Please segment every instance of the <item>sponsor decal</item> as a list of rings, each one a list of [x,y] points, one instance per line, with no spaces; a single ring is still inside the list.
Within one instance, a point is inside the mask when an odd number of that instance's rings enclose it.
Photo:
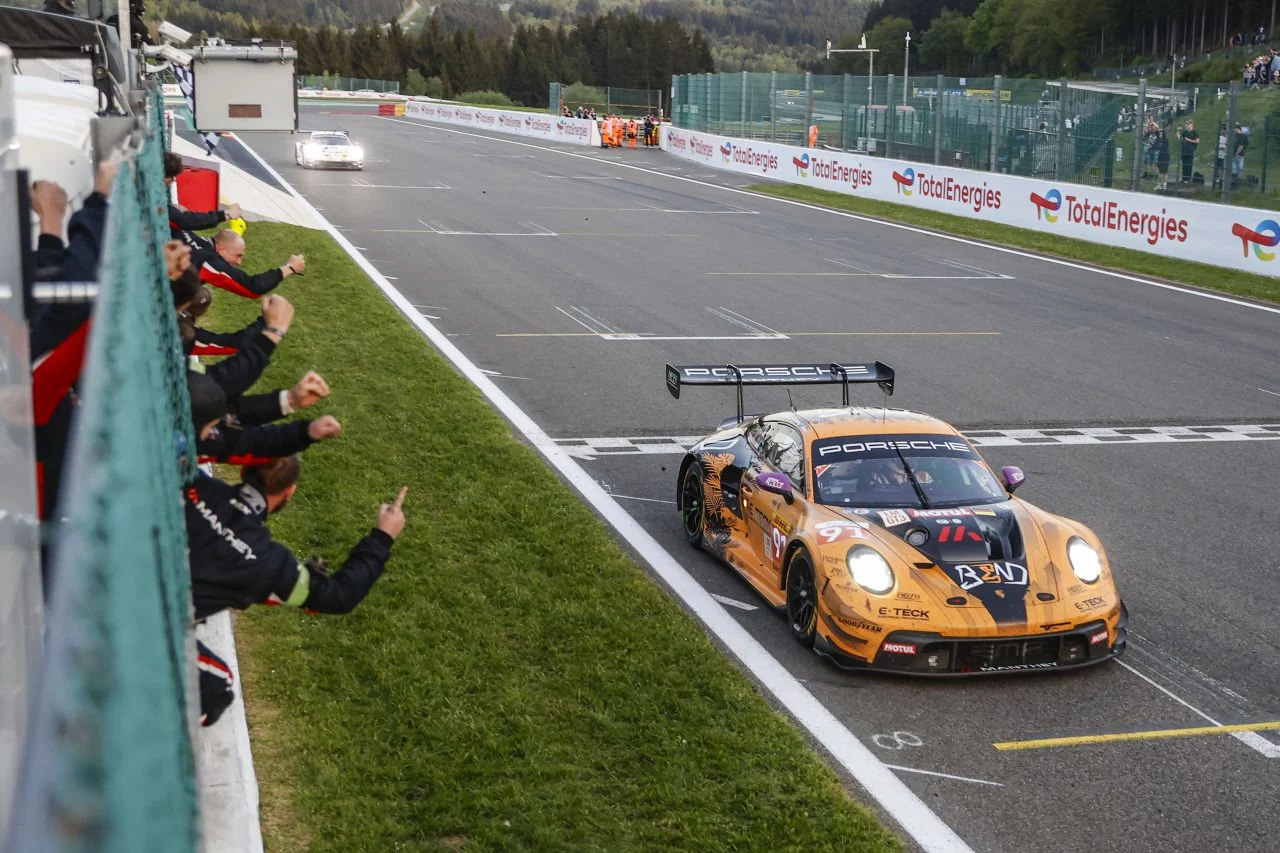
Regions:
[[[921,596],[919,594],[910,592],[900,592],[895,596],[897,599],[904,600],[917,601],[921,600]]]
[[[1043,662],[1041,663],[1008,665],[996,666],[980,666],[977,671],[986,672],[997,672],[1056,668],[1060,665],[1056,662]]]
[[[1024,586],[1028,586],[1028,572],[1026,567],[1010,562],[994,562],[973,565],[963,564],[954,565],[947,570],[959,586],[966,591],[988,584],[998,584]]]
[[[505,114],[500,114],[499,119],[499,123],[501,127],[513,129],[518,129],[523,126],[521,121],[518,117]]]
[[[984,541],[983,537],[977,532],[973,530],[968,530],[963,523],[953,522],[954,526],[945,526],[939,531],[938,542],[943,543],[949,542],[960,543],[966,539],[979,542]],[[938,523],[946,521],[945,518]]]
[[[588,125],[578,120],[561,120],[557,122],[557,129],[562,136],[585,140],[590,138],[590,129]]]
[[[1143,237],[1148,245],[1154,246],[1161,240],[1182,243],[1188,239],[1188,221],[1174,217],[1163,206],[1157,215],[1153,209],[1145,210],[1130,208],[1120,201],[1111,200],[1095,204],[1086,197],[1063,193],[1054,187],[1042,195],[1034,192],[1030,193],[1030,201],[1037,211],[1037,219],[1043,217],[1048,223],[1054,223],[1064,214],[1068,223],[1100,230],[1125,232]]]
[[[485,112],[477,114],[477,119],[480,124],[492,126],[496,124],[497,120],[497,116],[491,113]]]
[[[681,152],[689,150],[689,140],[684,134],[673,129],[669,129],[667,136],[668,143],[672,150]]]
[[[853,630],[878,634],[882,632],[883,628],[876,624],[868,622],[864,620],[842,616],[837,614],[835,617],[837,622],[842,625]]]
[[[970,454],[972,450],[965,442],[958,440],[942,440],[919,439],[915,440],[887,441],[857,441],[841,442],[823,445],[816,449],[819,457],[834,454],[858,454],[872,452],[895,450],[936,451],[947,451]]]
[[[768,533],[765,534],[765,552],[774,563],[776,565],[780,567],[786,550],[787,536],[777,526],[773,526]]]
[[[947,508],[943,509],[912,509],[906,510],[912,518],[922,518],[924,519],[969,517],[973,515],[972,511],[966,508]]]
[[[779,163],[777,155],[769,152],[758,151],[749,145],[734,145],[727,143],[719,149],[723,156],[726,152],[726,145],[729,149],[728,156],[732,162],[745,167],[761,171],[763,173],[777,171]]]
[[[550,135],[553,131],[554,126],[550,118],[543,118],[535,116],[525,118],[525,129],[536,134]]]
[[[816,155],[811,158],[806,153],[803,157],[806,163],[806,168],[812,171],[814,178],[826,180],[847,185],[851,189],[870,187],[874,173],[860,164],[846,165],[836,159],[824,159]]]
[[[898,526],[909,522],[910,516],[904,511],[897,508],[892,510],[884,510],[877,512],[883,525],[887,527]]]
[[[694,154],[708,161],[712,159],[716,151],[715,147],[710,143],[692,136],[689,140],[689,150]]]
[[[1085,591],[1086,587],[1082,584],[1073,584],[1068,587],[1068,593],[1073,594],[1077,594]]]
[[[993,517],[998,515],[994,510],[986,509],[973,509],[972,511],[974,515],[989,516]]]
[[[891,617],[911,619],[919,619],[926,620],[930,618],[930,614],[928,610],[916,608],[892,606],[894,607],[878,607],[878,614],[882,617]]]
[[[963,181],[951,176],[935,177],[922,170],[917,172],[914,168],[908,167],[901,172],[894,170],[892,175],[898,194],[908,198],[917,192],[922,197],[969,207],[977,214],[986,209],[1000,210],[1002,204],[1001,190],[990,188],[985,181],[980,185]]]
[[[841,541],[857,539],[868,539],[867,534],[860,524],[850,521],[829,521],[815,525],[815,532],[822,544],[833,544]]]
[[[1107,631],[1103,630],[1090,636],[1090,645],[1095,645],[1105,643],[1108,638]]]
[[[782,517],[775,514],[771,517],[770,522],[772,526],[782,531],[785,535],[790,536],[795,527],[792,524]],[[761,480],[769,476],[768,473],[761,475]]]
[[[777,365],[779,366],[747,367],[738,368],[744,379],[796,379],[831,378],[834,374],[829,368],[819,365]],[[704,377],[729,378],[735,377],[734,372],[724,367],[689,367],[683,369],[684,376],[689,379]],[[845,369],[849,378],[872,375],[867,365],[846,365]]]
[[[800,155],[793,157],[793,165],[795,168],[797,176],[807,179],[811,159],[809,153],[804,153]]]
[[[1090,610],[1097,607],[1105,605],[1106,599],[1102,597],[1092,597],[1076,602],[1075,606],[1077,610],[1084,611]]]
[[[733,146],[731,141],[726,141],[720,145],[720,152],[722,156],[723,162],[727,163],[731,162],[733,150]]]
[[[458,109],[454,111],[456,118],[463,121],[470,122],[473,120],[474,113],[470,110]]]
[[[815,478],[820,478],[825,471],[832,467],[828,464],[821,465],[817,465],[815,468]]]
[[[1276,253],[1268,250],[1280,244],[1280,223],[1272,219],[1262,220],[1254,229],[1239,223],[1232,224],[1232,234],[1241,239],[1244,258],[1248,258],[1252,247],[1254,257],[1260,261],[1269,263],[1274,260]]]
[[[882,651],[886,653],[913,655],[917,653],[917,646],[911,643],[885,642],[882,646]]]

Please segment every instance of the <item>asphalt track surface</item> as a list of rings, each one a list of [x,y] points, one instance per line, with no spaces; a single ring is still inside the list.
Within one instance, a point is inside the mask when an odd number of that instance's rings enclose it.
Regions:
[[[288,135],[246,134],[244,139],[348,237],[374,265],[552,436],[575,448],[587,469],[749,631],[975,850],[1272,851],[1280,834],[1280,733],[1264,727],[1280,719],[1280,560],[1275,550],[1280,442],[1255,436],[1280,433],[1280,314],[726,190],[746,181],[655,152],[570,148],[327,107],[303,107],[303,128],[347,127],[368,151],[364,172],[306,171],[294,165]],[[1122,660],[1075,672],[939,681],[845,673],[793,643],[783,622],[730,569],[684,545],[674,503],[677,438],[704,434],[734,410],[731,390],[690,389],[676,402],[663,386],[663,364],[858,361],[882,359],[899,372],[893,405],[930,412],[972,431],[1006,431],[984,454],[993,465],[1021,465],[1029,477],[1019,496],[1090,525],[1106,545],[1131,616],[1131,650]],[[1163,443],[1128,438],[1068,445],[1019,439],[1015,427],[1131,429],[1251,424],[1236,441],[1211,432]],[[1258,733],[1116,740],[1119,733],[1164,731],[1257,722]],[[1075,745],[1004,752],[993,745],[1051,734],[1097,736]],[[785,392],[748,388],[749,412],[786,407]],[[828,404],[833,388],[792,389],[796,407]],[[879,391],[854,389],[856,399],[878,405]]]

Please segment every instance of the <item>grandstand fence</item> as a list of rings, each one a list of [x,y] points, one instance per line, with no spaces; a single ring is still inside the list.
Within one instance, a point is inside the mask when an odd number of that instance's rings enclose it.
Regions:
[[[580,107],[594,110],[601,116],[616,114],[626,117],[640,118],[646,115],[657,115],[663,112],[663,92],[658,89],[641,89],[601,86],[590,86],[580,83],[568,85],[554,82],[550,84],[548,107],[550,113],[559,115],[565,106],[574,113]]]
[[[1258,206],[1278,199],[1280,180],[1267,172],[1280,164],[1280,101],[1271,92],[1239,89],[1238,85],[1139,83],[928,76],[739,73],[681,75],[673,78],[670,117],[678,128],[807,147],[811,128],[817,128],[817,147],[1072,183],[1156,192],[1159,181],[1155,161],[1139,130],[1150,115],[1166,129],[1171,151],[1170,180],[1164,194]],[[1187,117],[1195,120],[1201,140],[1195,151],[1192,180],[1182,184],[1175,175],[1181,158],[1175,131]],[[1248,148],[1240,174],[1234,175],[1230,159],[1219,159],[1220,129],[1238,121],[1246,131]],[[1225,147],[1234,149],[1234,134],[1226,133]]]
[[[367,90],[380,94],[398,94],[400,90],[400,81],[393,81],[330,75],[298,75],[296,79],[298,88],[302,90],[313,89],[317,90],[324,89],[346,92],[358,92],[362,90]]]

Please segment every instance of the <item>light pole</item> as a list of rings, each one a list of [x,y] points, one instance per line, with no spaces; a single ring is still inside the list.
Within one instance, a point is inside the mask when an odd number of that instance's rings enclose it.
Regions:
[[[907,103],[909,82],[909,54],[911,38],[909,30],[905,37],[904,60],[903,91],[903,96],[902,105],[905,107]]]
[[[867,47],[865,32],[860,39],[859,49],[832,49],[830,39],[826,43],[826,56],[829,60],[832,53],[868,53],[869,62],[868,85],[868,98],[865,110],[866,120],[866,137],[869,143],[871,132],[871,108],[873,97],[874,63],[874,54],[880,50]]]

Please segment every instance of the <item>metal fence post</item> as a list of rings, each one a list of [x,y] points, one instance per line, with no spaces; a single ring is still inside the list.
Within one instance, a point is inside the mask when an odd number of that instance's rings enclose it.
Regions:
[[[712,74],[705,74],[704,96],[704,110],[700,128],[704,132],[709,131],[709,126],[711,111],[711,88]]]
[[[1146,88],[1147,83],[1146,78],[1140,78],[1138,85],[1138,100],[1135,121],[1133,152],[1131,167],[1132,174],[1130,190],[1139,191],[1141,175],[1145,166],[1142,155],[1142,145],[1145,126]]]
[[[1270,145],[1271,127],[1271,117],[1267,116],[1264,120],[1264,131],[1262,137],[1262,158],[1260,184],[1260,193],[1265,194],[1266,190],[1268,165],[1268,153]]]
[[[894,75],[890,74],[886,75],[887,80],[886,97],[886,157],[892,157],[893,153],[895,133],[895,122],[894,120],[896,111],[893,103]]]
[[[936,88],[934,116],[934,154],[933,161],[935,165],[940,165],[941,161],[943,117],[944,80],[943,75],[939,74],[936,80]]]
[[[849,98],[852,81],[852,75],[847,73],[843,75],[842,88],[842,103],[841,144],[841,148],[846,149],[850,147],[848,144],[848,120]]]
[[[1237,112],[1237,104],[1240,85],[1239,81],[1233,81],[1230,86],[1228,108],[1224,127],[1222,132],[1225,136],[1225,149],[1222,161],[1222,188],[1221,201],[1224,205],[1230,203],[1233,178],[1233,168],[1235,147],[1234,140],[1234,128]]]
[[[993,119],[990,136],[990,172],[998,172],[998,159],[1001,113],[1002,75],[995,75],[993,94],[994,99],[993,112]]]
[[[1062,77],[1059,81],[1059,93],[1055,166],[1054,172],[1055,180],[1061,181],[1064,177],[1064,164],[1066,153],[1066,139],[1065,132],[1067,119],[1066,114],[1068,89],[1066,80]]]
[[[725,75],[716,74],[715,80],[717,91],[717,128],[715,132],[722,133],[725,120],[725,104],[724,79]]]
[[[809,135],[809,129],[813,124],[813,95],[812,72],[806,72],[805,77],[806,105],[806,121],[803,130],[803,138],[807,146]]]
[[[777,123],[777,72],[775,71],[770,73],[770,90],[769,94],[770,110],[770,132],[769,141],[776,141]]]
[[[748,138],[747,130],[748,72],[744,71],[741,74],[741,95],[740,118],[742,130],[742,137]]]

